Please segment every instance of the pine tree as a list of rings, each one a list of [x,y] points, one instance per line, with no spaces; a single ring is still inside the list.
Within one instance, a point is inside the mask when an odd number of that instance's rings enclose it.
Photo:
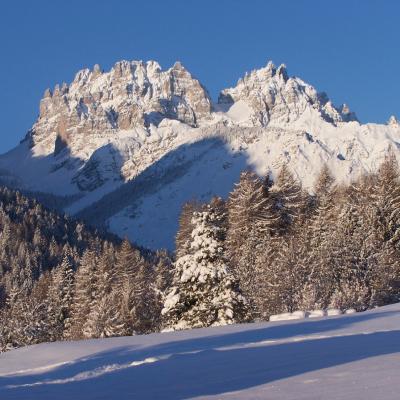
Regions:
[[[293,227],[294,223],[303,215],[307,204],[306,197],[299,182],[294,177],[288,166],[285,163],[278,174],[274,187],[272,189],[275,194],[276,202],[276,207],[279,209],[280,221],[279,227],[281,232],[285,232]]]
[[[304,247],[302,253],[305,258],[302,262],[308,267],[307,278],[303,292],[301,308],[307,310],[315,308],[326,308],[330,302],[332,273],[332,234],[336,221],[336,214],[338,210],[335,206],[335,196],[337,196],[334,180],[327,166],[324,166],[316,182],[315,189],[313,213],[297,234],[300,242]]]
[[[117,252],[116,257],[115,271],[116,273],[115,278],[115,282],[118,288],[122,291],[127,290],[126,286],[129,286],[132,281],[137,270],[137,265],[142,262],[142,258],[140,252],[134,249],[128,239],[125,238]]]
[[[139,265],[131,290],[131,303],[130,312],[133,322],[132,324],[133,332],[137,334],[142,334],[151,332],[152,330],[156,330],[159,325],[158,317],[159,311],[156,292],[152,282],[151,281],[151,273],[148,263],[143,262]]]
[[[220,239],[223,233],[218,225],[223,216],[219,215],[211,207],[204,211],[193,213],[192,223],[194,228],[191,234],[192,240],[188,254],[184,255],[177,259],[174,272],[173,285],[166,298],[162,312],[164,320],[164,326],[168,329],[175,330],[201,327],[222,325],[249,320],[247,302],[240,292],[237,282],[229,271],[224,254],[223,243]]]
[[[370,228],[364,208],[368,203],[368,189],[363,181],[359,181],[344,190],[342,194],[342,202],[338,210],[337,221],[331,235],[331,260],[330,267],[331,273],[329,279],[332,294],[330,302],[330,306],[344,309],[351,308],[362,310],[366,309],[370,298],[369,278],[375,265],[375,247],[369,248],[374,235]]]
[[[260,292],[261,316],[266,319],[271,315],[286,312],[292,312],[300,309],[303,300],[304,288],[307,281],[308,273],[308,269],[304,262],[305,256],[301,253],[304,249],[298,241],[293,237],[276,237],[271,244],[271,251],[260,255],[258,260],[263,266],[263,274],[259,276],[261,289]]]
[[[183,205],[180,215],[179,220],[179,228],[176,237],[175,241],[176,247],[176,256],[179,257],[187,252],[190,246],[191,239],[190,235],[193,229],[193,227],[191,222],[194,211],[198,211],[201,209],[201,205],[196,201],[189,201]]]
[[[150,281],[149,277],[150,271],[147,263],[138,250],[133,249],[129,242],[126,239],[117,253],[115,282],[116,280],[116,289],[121,302],[120,306],[121,314],[124,324],[127,328],[127,334],[145,333],[151,330],[154,319],[154,314],[157,310],[156,293],[153,286],[149,286]]]
[[[83,329],[85,337],[101,338],[126,335],[128,331],[120,311],[120,305],[115,292],[111,292],[101,297],[99,296],[91,310]]]
[[[268,250],[268,241],[274,232],[278,218],[274,208],[274,202],[269,190],[270,182],[268,178],[264,184],[253,172],[246,171],[241,174],[239,183],[235,185],[235,189],[231,193],[229,197],[228,208],[229,211],[227,239],[227,250],[232,270],[235,275],[239,280],[241,289],[250,302],[253,310],[253,314],[257,315],[259,307],[258,303],[260,299],[259,276],[263,273],[256,268],[263,266],[256,262],[258,255]]]
[[[96,297],[97,287],[97,277],[98,273],[97,269],[98,261],[98,256],[95,251],[89,248],[85,252],[82,257],[79,268],[75,274],[75,284],[74,297],[71,306],[69,329],[65,334],[66,337],[73,339],[81,339],[84,337],[93,337],[92,333],[84,330],[85,324],[91,311]]]
[[[116,270],[114,269],[115,259],[115,251],[112,245],[106,242],[98,259],[96,286],[96,290],[90,308],[90,312],[83,327],[83,332],[85,337],[100,337],[121,336],[129,333],[126,324],[121,314],[121,293],[118,286],[115,288]]]
[[[381,240],[388,241],[400,251],[400,192],[399,169],[397,160],[393,150],[391,150],[378,170],[374,182],[374,186],[372,192],[376,215],[377,227],[381,236]]]
[[[70,326],[70,312],[73,299],[74,285],[74,271],[73,271],[69,255],[65,255],[60,265],[52,271],[52,282],[50,287],[47,306],[48,308],[48,312],[53,328],[51,329],[54,334],[53,340],[60,339],[68,330]]]

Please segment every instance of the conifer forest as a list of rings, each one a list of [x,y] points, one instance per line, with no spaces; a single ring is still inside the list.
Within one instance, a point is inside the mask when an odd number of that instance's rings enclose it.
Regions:
[[[275,178],[261,178],[249,170],[244,171],[227,199],[216,197],[207,204],[191,201],[182,207],[174,254],[164,250],[150,251],[108,234],[95,230],[76,220],[46,208],[37,201],[4,186],[0,192],[0,351],[42,342],[120,336],[266,320],[278,313],[332,308],[364,310],[400,301],[400,185],[399,166],[393,153],[389,151],[376,173],[365,173],[349,185],[338,185],[327,167],[323,167],[311,193],[304,191],[288,166],[284,165]]]

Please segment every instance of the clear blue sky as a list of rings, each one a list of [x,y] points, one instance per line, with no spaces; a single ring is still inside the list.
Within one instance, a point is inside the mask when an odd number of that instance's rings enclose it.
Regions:
[[[286,63],[290,74],[298,76],[314,85],[319,91],[326,91],[336,104],[347,102],[362,121],[385,122],[392,113],[400,116],[400,22],[400,1],[396,0],[287,0],[283,1],[255,0],[141,0],[67,0],[3,0],[0,9],[0,135],[0,152],[4,152],[18,143],[37,117],[39,101],[45,89],[63,81],[70,82],[77,70],[99,63],[105,70],[121,59],[156,59],[165,69],[179,59],[207,88],[215,99],[220,89],[233,85],[244,72],[265,65],[270,58],[277,64]]]

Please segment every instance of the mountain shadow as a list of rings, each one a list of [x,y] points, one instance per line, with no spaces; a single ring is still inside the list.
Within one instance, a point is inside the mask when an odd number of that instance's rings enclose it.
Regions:
[[[184,144],[164,155],[161,159],[154,163],[132,180],[123,184],[111,192],[106,194],[98,201],[81,210],[76,217],[98,227],[105,227],[123,234],[124,230],[129,238],[146,247],[155,248],[165,247],[169,249],[173,248],[174,237],[178,227],[179,214],[182,206],[185,202],[194,199],[204,202],[208,201],[215,195],[226,197],[233,188],[234,183],[238,181],[241,171],[248,167],[247,155],[243,152],[233,153],[222,138],[217,137],[203,139],[189,144]],[[109,225],[108,219],[117,216]]]

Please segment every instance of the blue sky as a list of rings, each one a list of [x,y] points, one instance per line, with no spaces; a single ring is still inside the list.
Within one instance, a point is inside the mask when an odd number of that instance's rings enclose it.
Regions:
[[[319,91],[326,91],[336,104],[347,102],[362,121],[385,122],[391,114],[400,115],[400,54],[399,50],[400,30],[400,2],[396,0],[339,0],[333,1],[311,0],[212,0],[141,1],[131,0],[67,0],[4,0],[0,10],[0,136],[0,152],[6,151],[18,143],[37,117],[39,101],[45,89],[63,81],[70,82],[77,70],[99,64],[107,70],[119,59],[156,59],[165,69],[179,59],[207,87],[214,99],[222,88],[234,85],[244,72],[265,65],[268,60],[287,65],[289,74],[298,76],[314,85]]]

